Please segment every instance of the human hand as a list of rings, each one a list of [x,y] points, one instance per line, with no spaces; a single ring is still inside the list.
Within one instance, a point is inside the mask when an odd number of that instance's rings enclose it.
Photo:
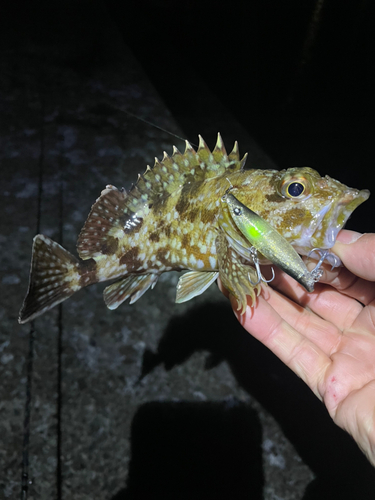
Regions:
[[[244,315],[238,314],[236,298],[230,296],[235,315],[246,330],[265,345],[299,376],[324,403],[334,422],[353,436],[372,464],[375,465],[375,240],[375,234],[360,234],[343,229],[339,234],[335,245],[332,250],[342,261],[345,267],[332,269],[323,265],[324,273],[313,293],[308,293],[294,279],[277,269],[271,287],[265,287],[253,309],[248,305]],[[228,294],[218,283],[224,294]]]

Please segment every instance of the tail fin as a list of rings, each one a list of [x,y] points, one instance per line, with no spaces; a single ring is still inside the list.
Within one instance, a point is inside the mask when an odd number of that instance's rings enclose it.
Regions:
[[[19,323],[23,324],[35,318],[65,300],[82,287],[80,283],[79,261],[60,245],[44,235],[38,235],[34,237],[33,244],[30,278],[28,291],[19,314]]]

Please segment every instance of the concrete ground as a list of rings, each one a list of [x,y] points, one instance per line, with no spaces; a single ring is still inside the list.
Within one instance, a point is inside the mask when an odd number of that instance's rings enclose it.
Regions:
[[[102,300],[103,285],[92,286],[31,324],[19,326],[16,319],[27,287],[32,238],[38,232],[50,236],[74,253],[76,239],[93,202],[107,183],[128,188],[156,155],[160,158],[164,150],[171,153],[173,144],[182,149],[183,142],[170,135],[186,136],[117,32],[117,28],[100,3],[90,12],[89,28],[82,32],[72,20],[88,14],[76,6],[56,13],[60,21],[37,35],[31,30],[11,29],[1,42],[0,67],[1,246],[0,425],[0,498],[98,500],[158,498],[169,499],[261,499],[270,500],[375,498],[375,473],[349,436],[333,425],[325,410],[304,384],[237,324],[228,304],[214,285],[201,296],[182,305],[174,304],[177,273],[168,273],[136,304],[109,311]],[[237,138],[242,152],[249,151],[248,164],[277,167],[233,117],[203,85],[200,92],[216,113],[199,128],[213,148],[213,136],[222,123],[228,131],[223,137],[229,149]],[[171,133],[152,126],[122,110],[130,110],[132,114]]]

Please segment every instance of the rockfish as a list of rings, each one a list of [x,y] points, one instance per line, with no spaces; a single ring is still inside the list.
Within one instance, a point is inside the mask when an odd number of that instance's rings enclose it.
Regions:
[[[354,209],[369,197],[369,191],[352,189],[327,176],[322,177],[312,168],[306,167],[281,170],[244,169],[247,154],[241,160],[236,142],[231,153],[227,154],[219,133],[215,149],[211,152],[200,136],[197,152],[186,140],[186,150],[182,154],[174,147],[172,157],[165,153],[161,161],[156,160],[153,168],[148,167],[129,191],[108,185],[94,204],[77,241],[78,259],[45,235],[34,236],[29,287],[19,317],[20,324],[30,321],[63,301],[82,288],[101,281],[116,280],[104,290],[104,300],[108,308],[114,309],[127,299],[133,304],[150,288],[154,288],[159,276],[164,272],[190,270],[179,279],[176,302],[183,302],[202,293],[220,276],[237,299],[242,310],[246,308],[248,295],[254,301],[261,288],[260,284],[252,285],[257,276],[249,251],[249,243],[231,218],[227,205],[221,201],[230,184],[232,194],[241,202],[273,226],[295,249],[300,255],[307,255],[313,247],[326,250],[333,246],[337,235]]]

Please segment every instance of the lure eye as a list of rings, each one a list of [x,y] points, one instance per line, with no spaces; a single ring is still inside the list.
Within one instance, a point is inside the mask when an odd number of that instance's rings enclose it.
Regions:
[[[240,208],[236,207],[233,209],[233,213],[236,215],[240,215],[242,214],[242,210]]]
[[[293,198],[302,195],[305,190],[305,186],[303,183],[299,182],[291,182],[286,188],[286,194]]]

